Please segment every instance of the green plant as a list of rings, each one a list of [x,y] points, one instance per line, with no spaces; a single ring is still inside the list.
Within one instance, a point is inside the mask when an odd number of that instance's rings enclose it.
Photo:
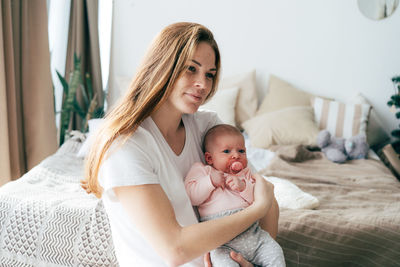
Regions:
[[[73,114],[78,114],[81,119],[81,126],[75,129],[83,132],[87,132],[88,126],[88,121],[93,118],[101,118],[104,114],[104,102],[105,98],[103,94],[102,103],[97,103],[97,93],[93,94],[92,82],[89,74],[86,72],[84,84],[81,73],[81,59],[74,54],[74,69],[70,72],[68,83],[66,80],[58,71],[56,71],[63,88],[63,102],[61,112],[59,145],[61,146],[64,142],[67,135],[72,128],[72,119]],[[81,106],[77,100],[77,92],[81,93],[83,102]]]
[[[400,119],[400,111],[395,112],[397,111],[395,110],[400,108],[400,76],[396,76],[392,78],[392,80],[395,91],[394,95],[392,95],[390,99],[387,103],[388,107],[389,105],[393,111],[394,112],[397,119]],[[391,132],[392,136],[397,139],[396,141],[392,143],[393,147],[398,148],[400,148],[400,129],[396,129]]]

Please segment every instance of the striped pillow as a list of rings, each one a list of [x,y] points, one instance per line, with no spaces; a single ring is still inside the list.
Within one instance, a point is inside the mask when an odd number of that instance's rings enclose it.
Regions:
[[[314,110],[315,120],[321,130],[326,129],[332,134],[338,137],[349,138],[360,133],[366,134],[367,125],[369,113],[371,106],[367,104],[350,104],[333,101],[317,97],[315,97],[311,100]]]

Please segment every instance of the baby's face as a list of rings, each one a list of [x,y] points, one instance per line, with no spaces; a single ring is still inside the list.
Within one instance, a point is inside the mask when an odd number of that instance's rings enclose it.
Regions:
[[[212,166],[216,169],[228,173],[235,174],[239,172],[243,168],[247,167],[247,162],[246,149],[244,140],[243,136],[236,134],[221,134],[216,136],[212,143],[209,147],[209,152],[206,152],[205,157],[208,164]],[[237,169],[241,164],[242,168]]]

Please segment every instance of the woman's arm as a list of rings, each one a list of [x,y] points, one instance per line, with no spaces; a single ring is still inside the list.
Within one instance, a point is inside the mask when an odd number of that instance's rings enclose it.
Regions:
[[[272,204],[267,213],[264,217],[260,219],[259,224],[262,229],[268,232],[273,239],[277,239],[276,238],[278,231],[279,210],[279,206],[274,196]]]
[[[115,193],[137,228],[148,242],[152,245],[157,252],[169,265],[173,266],[180,265],[202,255],[211,250],[227,242],[245,230],[255,221],[265,216],[265,212],[272,205],[273,185],[263,179],[257,180],[255,190],[255,200],[253,204],[247,208],[235,214],[225,217],[184,227],[180,226],[176,219],[172,205],[160,185],[156,184],[150,185],[128,186],[114,188]]]

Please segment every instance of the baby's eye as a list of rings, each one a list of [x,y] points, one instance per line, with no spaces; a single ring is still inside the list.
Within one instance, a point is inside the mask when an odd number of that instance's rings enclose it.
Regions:
[[[187,69],[191,72],[195,72],[196,70],[197,69],[193,66],[188,66]]]
[[[209,79],[213,80],[215,76],[213,73],[206,73],[206,77]]]
[[[240,149],[239,152],[240,153],[244,154],[245,153],[247,152],[243,149]]]
[[[222,151],[224,152],[222,153],[226,153],[226,154],[230,152],[230,150],[226,149]]]

